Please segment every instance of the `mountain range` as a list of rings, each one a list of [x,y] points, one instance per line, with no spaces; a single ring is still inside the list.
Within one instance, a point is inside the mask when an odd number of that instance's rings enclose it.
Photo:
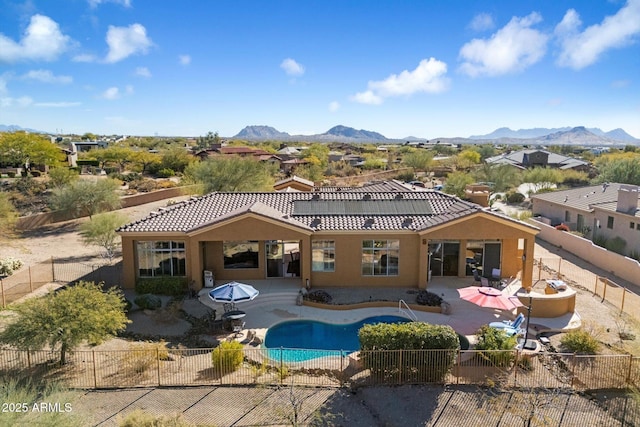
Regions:
[[[497,129],[488,135],[474,135],[467,138],[435,138],[431,140],[459,144],[466,143],[477,143],[490,142],[506,144],[583,145],[597,145],[640,144],[640,140],[633,137],[620,128],[605,132],[598,128],[578,127],[522,129],[515,131],[505,127]],[[425,142],[428,140],[422,138],[410,137],[399,139],[389,139],[380,133],[338,125],[321,134],[309,135],[293,135],[279,131],[272,127],[264,126],[247,126],[236,135],[232,139],[325,142],[366,142],[389,143],[410,141],[414,142]]]

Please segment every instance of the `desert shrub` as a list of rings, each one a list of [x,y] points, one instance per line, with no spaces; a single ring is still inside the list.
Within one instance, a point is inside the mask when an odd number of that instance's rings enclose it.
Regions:
[[[160,308],[162,305],[162,301],[158,296],[151,294],[144,294],[135,298],[134,301],[136,305],[143,309],[147,309],[154,310]]]
[[[136,409],[123,417],[119,415],[117,418],[117,423],[118,427],[191,427],[195,425],[184,420],[181,414],[165,415],[160,416],[148,413],[141,409]]]
[[[605,245],[606,249],[619,254],[624,255],[625,253],[626,241],[622,238],[618,236],[616,236],[608,241]]]
[[[164,180],[156,182],[156,187],[157,189],[161,189],[172,188],[176,186],[176,183],[170,180]]]
[[[305,298],[310,301],[313,302],[329,304],[332,302],[332,298],[330,294],[328,292],[321,290],[313,290],[306,294]]]
[[[365,325],[359,330],[360,352],[360,357],[365,367],[371,370],[374,375],[393,378],[399,375],[405,381],[442,382],[453,365],[460,344],[457,334],[449,325],[433,325],[421,322],[407,322],[405,323],[382,323]]]
[[[521,203],[525,200],[525,196],[521,193],[515,192],[511,192],[506,194],[506,199],[509,204],[516,204]]]
[[[160,169],[156,174],[157,177],[160,178],[168,178],[174,176],[175,176],[175,172],[173,169],[167,168],[162,168],[164,169]]]
[[[8,173],[7,171],[7,176],[10,178],[15,178],[16,174],[14,171],[9,171]]]
[[[517,336],[508,336],[504,330],[496,328],[492,328],[487,325],[483,325],[477,332],[477,336],[478,342],[475,347],[478,350],[485,350],[478,354],[484,359],[488,361],[495,366],[502,367],[510,366],[515,357],[515,347],[517,343]]]
[[[593,238],[593,243],[598,246],[605,248],[608,243],[609,240],[605,235],[601,234],[596,234]]]
[[[561,344],[564,349],[572,353],[585,354],[596,354],[599,344],[597,340],[590,332],[583,329],[567,332],[561,339]]]
[[[121,362],[122,371],[126,376],[143,375],[152,367],[156,367],[158,362],[164,360],[169,360],[169,353],[166,342],[162,340],[159,342],[152,342],[134,343],[130,344],[128,349],[123,354]]]
[[[237,341],[224,341],[212,351],[212,362],[214,369],[221,373],[228,373],[237,370],[242,364],[244,356],[243,351],[243,345]]]
[[[142,179],[140,180],[136,180],[132,181],[128,184],[130,189],[134,189],[140,192],[148,192],[152,191],[156,189],[156,182],[152,180],[146,179]]]
[[[570,230],[570,228],[565,224],[560,224],[556,226],[555,225],[555,229],[561,231],[569,232]]]
[[[6,257],[8,258],[0,259],[0,276],[8,276],[12,274],[17,270],[21,268],[23,265],[22,261],[11,257]]]
[[[186,279],[178,277],[159,277],[155,278],[142,278],[138,279],[136,284],[135,289],[138,294],[150,294],[174,296],[182,295],[186,289]]]
[[[420,290],[416,296],[416,300],[417,304],[429,306],[433,307],[437,307],[441,305],[442,301],[442,297],[434,293],[424,290]]]
[[[415,180],[415,174],[413,170],[404,170],[396,175],[395,179],[400,180],[405,182],[409,182]]]
[[[38,170],[31,170],[30,173],[32,177],[39,177],[43,174]]]

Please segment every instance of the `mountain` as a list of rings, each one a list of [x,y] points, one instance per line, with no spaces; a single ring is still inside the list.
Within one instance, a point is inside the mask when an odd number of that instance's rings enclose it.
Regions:
[[[254,125],[252,126],[247,126],[243,129],[236,135],[232,138],[252,140],[281,139],[288,140],[292,136],[285,132],[281,132],[272,127],[268,126],[262,126]]]
[[[380,140],[383,141],[388,139],[379,133],[365,130],[357,130],[353,128],[339,125],[332,128],[323,134],[329,136],[342,138],[359,139],[371,141],[376,141]]]
[[[27,128],[23,128],[17,125],[4,125],[0,124],[0,132],[9,132],[24,131],[32,133],[50,134],[50,132],[49,132],[38,130]]]
[[[623,129],[615,129],[609,132],[605,132],[598,128],[589,128],[579,127],[573,128],[569,127],[555,128],[537,128],[513,130],[507,127],[503,127],[485,135],[473,135],[468,138],[473,139],[498,139],[502,138],[515,139],[543,139],[550,135],[557,134],[563,132],[570,132],[576,129],[584,129],[593,135],[607,139],[631,142],[638,142],[638,140],[625,132]],[[589,136],[590,141],[595,142],[595,139]],[[616,141],[608,141],[609,144]],[[553,136],[551,139],[557,138]],[[573,143],[579,143],[578,141]],[[588,142],[583,143],[588,144]]]
[[[571,129],[567,131],[558,131],[536,139],[547,145],[592,145],[611,144],[617,142],[606,136],[599,136],[584,127],[580,126]]]

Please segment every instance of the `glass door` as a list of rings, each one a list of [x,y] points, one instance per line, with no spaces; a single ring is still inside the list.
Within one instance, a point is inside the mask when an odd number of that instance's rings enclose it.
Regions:
[[[284,244],[282,241],[270,240],[265,242],[267,278],[271,278],[284,277]]]

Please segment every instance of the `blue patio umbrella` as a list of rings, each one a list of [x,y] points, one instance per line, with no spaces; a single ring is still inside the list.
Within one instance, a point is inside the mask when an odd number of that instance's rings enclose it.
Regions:
[[[252,300],[259,294],[259,291],[252,286],[247,284],[236,282],[230,282],[215,288],[209,292],[209,297],[215,302],[220,302],[233,303]]]

